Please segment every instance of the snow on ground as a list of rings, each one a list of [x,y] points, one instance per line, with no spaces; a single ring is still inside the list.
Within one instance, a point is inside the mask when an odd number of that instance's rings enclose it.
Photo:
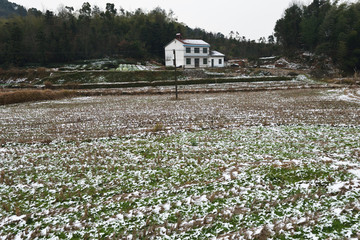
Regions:
[[[359,176],[360,129],[356,127],[308,126],[255,126],[241,129],[195,131],[172,134],[137,134],[114,138],[106,138],[88,141],[54,142],[47,144],[6,144],[0,153],[1,179],[0,195],[3,206],[0,223],[1,236],[21,235],[24,239],[39,236],[66,238],[77,236],[81,238],[127,237],[131,235],[135,238],[165,236],[171,239],[204,237],[209,238],[230,235],[236,238],[263,236],[283,237],[287,239],[317,237],[322,238],[357,237],[360,221],[360,185]]]
[[[358,125],[360,112],[359,104],[339,99],[344,94],[344,90],[328,90],[305,89],[301,90],[285,90],[254,92],[217,93],[209,94],[180,94],[180,101],[175,101],[173,95],[131,96],[111,96],[80,98],[65,100],[34,103],[18,104],[0,107],[0,137],[3,141],[30,142],[35,141],[48,142],[56,139],[79,140],[93,138],[114,136],[145,131],[162,130],[172,131],[232,128],[247,126],[297,124]]]
[[[126,71],[124,72],[129,71],[148,71],[152,69],[146,66],[141,65],[127,64],[120,64],[118,68],[117,67],[116,71]]]
[[[54,239],[80,239],[91,238],[140,239],[144,237],[151,239],[252,239],[256,238],[311,239],[357,239],[360,235],[360,149],[359,104],[338,99],[345,91],[308,90],[249,93],[183,95],[181,101],[173,101],[170,96],[132,96],[83,98],[61,101],[9,105],[0,107],[0,203],[0,239],[12,238],[23,239],[49,238]]]
[[[345,93],[339,96],[339,98],[344,101],[354,102],[355,103],[359,103],[360,105],[360,90],[358,89],[348,89],[344,90]]]

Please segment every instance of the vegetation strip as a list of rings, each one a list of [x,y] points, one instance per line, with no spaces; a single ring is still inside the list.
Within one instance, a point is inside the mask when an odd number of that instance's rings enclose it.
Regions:
[[[174,89],[128,89],[124,90],[116,90],[108,91],[100,89],[93,89],[93,91],[87,91],[86,89],[72,90],[48,90],[50,89],[42,90],[20,90],[0,92],[0,105],[4,105],[29,102],[39,101],[60,99],[84,96],[103,96],[108,95],[108,96],[131,95],[147,95],[170,94],[174,93]],[[199,93],[220,93],[243,92],[273,91],[282,90],[307,89],[342,88],[342,85],[335,85],[313,84],[311,85],[288,86],[276,87],[238,87],[210,88],[208,87],[192,89],[182,89],[178,90],[180,94]]]
[[[93,83],[95,84],[90,83],[67,85],[52,85],[51,88],[56,89],[70,88],[73,89],[85,89],[108,88],[119,88],[142,87],[147,87],[170,86],[175,86],[175,80],[169,80],[167,81],[141,81],[137,82],[111,83]],[[234,78],[212,79],[205,79],[183,80],[178,80],[177,83],[179,85],[189,85],[208,84],[225,83],[248,82],[257,82],[280,81],[289,81],[293,79],[292,77],[265,77],[263,78]]]
[[[67,98],[72,97],[74,97],[78,95],[78,93],[74,91],[66,90],[52,91],[54,90],[17,90],[19,91],[0,92],[0,105],[4,105],[17,103],[21,103],[35,101],[51,100]]]

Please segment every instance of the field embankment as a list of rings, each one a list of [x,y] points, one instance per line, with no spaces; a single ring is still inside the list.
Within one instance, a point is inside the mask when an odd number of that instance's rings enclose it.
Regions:
[[[4,105],[18,103],[47,100],[53,100],[67,98],[77,96],[78,94],[77,92],[69,90],[59,90],[55,91],[51,90],[18,90],[16,91],[7,91],[1,92],[0,90],[0,105]]]
[[[284,76],[260,76],[234,77],[234,73],[230,69],[223,72],[209,72],[201,70],[183,71],[177,71],[176,74],[177,81],[174,80],[176,72],[167,70],[147,71],[134,71],[130,72],[122,71],[57,71],[52,71],[49,69],[40,68],[35,70],[27,69],[18,69],[2,70],[0,73],[0,83],[3,89],[0,93],[0,105],[33,101],[50,100],[78,96],[111,95],[118,95],[125,94],[129,95],[140,94],[157,94],[172,93],[174,90],[169,88],[176,85],[180,86],[179,91],[183,93],[200,92],[222,92],[245,91],[275,89],[284,88],[289,85],[293,86],[294,77]],[[50,89],[55,91],[41,91],[38,89]],[[63,91],[66,89],[75,91]],[[262,84],[264,87],[258,86]]]
[[[173,71],[137,71],[131,72],[109,71],[83,71],[61,72],[63,71],[48,72],[45,77],[39,78],[34,78],[33,73],[28,71],[15,72],[12,77],[11,72],[0,76],[3,80],[0,81],[3,87],[10,88],[40,88],[63,89],[87,89],[110,88],[150,87],[165,86],[171,86],[175,85],[175,74],[177,79],[177,84],[182,85],[212,84],[219,83],[253,82],[284,81],[291,81],[294,77],[288,76],[256,76],[248,77],[240,76],[234,77],[231,75],[206,73],[202,71]],[[31,75],[26,76],[27,73]]]
[[[275,77],[243,78],[214,78],[192,79],[181,79],[177,81],[174,81],[174,77],[166,80],[154,80],[154,79],[147,81],[129,81],[118,79],[120,81],[118,82],[89,83],[78,84],[76,83],[51,85],[51,89],[87,89],[110,88],[126,88],[149,87],[174,86],[177,84],[180,85],[188,85],[211,84],[226,83],[261,82],[285,81],[289,81],[293,78],[287,77]]]

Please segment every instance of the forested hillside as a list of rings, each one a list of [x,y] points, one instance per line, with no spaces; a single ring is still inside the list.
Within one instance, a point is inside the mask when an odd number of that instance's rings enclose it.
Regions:
[[[14,3],[10,2],[9,2],[6,0],[0,0],[0,18],[6,17],[17,16],[15,15],[25,16],[27,13],[26,9],[24,7]]]
[[[284,54],[289,56],[301,51],[308,51],[315,53],[319,56],[324,56],[329,57],[341,68],[347,72],[360,71],[360,2],[352,3],[345,3],[339,4],[338,1],[331,2],[330,0],[313,0],[313,2],[307,6],[303,6],[295,3],[285,11],[284,15],[281,19],[277,21],[275,28],[275,35],[279,43],[283,46]]]
[[[268,45],[265,38],[258,41],[251,41],[238,33],[229,38],[219,33],[209,33],[202,29],[191,29],[184,24],[178,22],[173,12],[168,12],[159,8],[146,12],[140,9],[130,12],[121,8],[117,10],[114,4],[107,3],[104,11],[97,6],[92,6],[86,1],[78,11],[71,7],[65,7],[57,13],[51,11],[41,12],[33,8],[28,10],[26,16],[19,16],[6,19],[0,19],[0,65],[5,66],[13,65],[20,66],[27,64],[46,64],[96,58],[111,57],[123,57],[141,60],[148,59],[155,59],[163,62],[164,46],[174,38],[177,32],[188,38],[200,38],[210,43],[213,48],[224,53],[229,57],[251,57],[268,56],[275,53],[276,47],[273,41]]]

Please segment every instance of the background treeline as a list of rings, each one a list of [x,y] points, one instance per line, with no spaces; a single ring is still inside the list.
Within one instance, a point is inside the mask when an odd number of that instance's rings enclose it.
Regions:
[[[26,64],[37,64],[44,65],[54,63],[61,63],[79,60],[109,57],[122,57],[143,60],[153,59],[162,62],[164,57],[164,46],[172,40],[178,32],[186,38],[200,38],[210,43],[213,49],[223,52],[229,57],[255,58],[261,56],[267,56],[275,54],[277,47],[271,37],[271,44],[264,38],[256,41],[252,41],[240,36],[238,32],[229,38],[219,33],[209,33],[202,29],[194,29],[187,27],[184,23],[179,23],[172,12],[167,13],[164,9],[157,8],[148,12],[138,9],[132,12],[126,11],[121,8],[117,10],[113,4],[107,3],[104,11],[97,6],[92,6],[87,2],[82,5],[82,8],[76,11],[71,7],[64,7],[56,13],[51,11],[41,12],[34,8],[28,9],[24,16],[17,15],[10,18],[0,18],[0,66],[22,66]]]
[[[300,5],[295,3],[286,10],[283,17],[277,21],[275,28],[275,35],[279,43],[283,46],[284,54],[290,56],[303,51],[308,51],[314,53],[318,56],[330,57],[340,68],[347,72],[351,72],[360,70],[360,2],[352,3],[343,3],[341,4],[337,1],[332,2],[329,0],[313,0],[313,2],[307,6]]]
[[[27,12],[27,11],[24,7],[19,5],[15,3],[9,2],[6,0],[0,0],[0,18],[5,18],[10,17],[15,15],[26,16]]]

